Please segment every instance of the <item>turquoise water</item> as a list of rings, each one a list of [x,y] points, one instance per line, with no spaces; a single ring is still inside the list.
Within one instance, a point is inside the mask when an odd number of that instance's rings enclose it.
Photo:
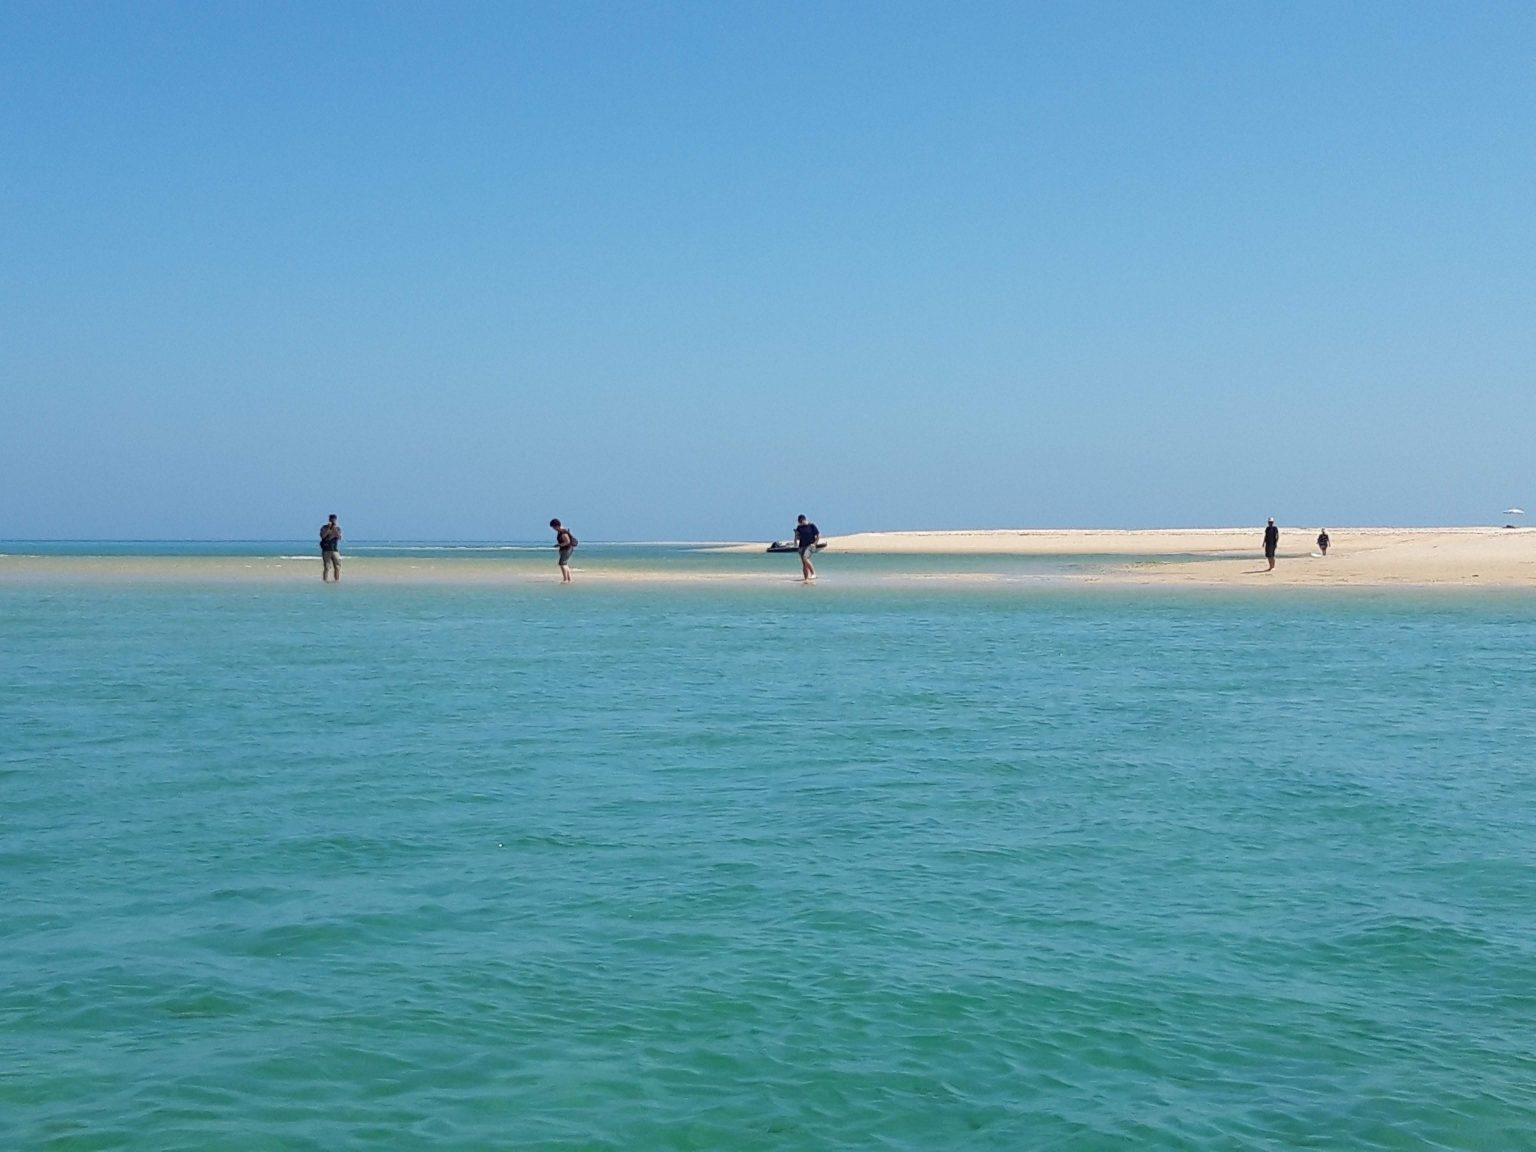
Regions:
[[[1531,790],[1536,596],[1295,593],[1247,596],[1025,586],[843,587],[823,586],[189,586],[163,582],[0,586],[0,1147],[22,1149],[1506,1149],[1530,1146],[1536,1119],[1536,807]]]

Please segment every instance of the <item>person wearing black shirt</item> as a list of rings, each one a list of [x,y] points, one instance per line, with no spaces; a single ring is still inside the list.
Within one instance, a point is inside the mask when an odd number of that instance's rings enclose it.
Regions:
[[[1316,543],[1321,554],[1326,557],[1328,550],[1331,541],[1326,528],[1322,528],[1317,538]]]
[[[1268,565],[1268,570],[1274,570],[1276,561],[1276,554],[1279,538],[1279,530],[1271,516],[1264,533],[1264,552]]]
[[[816,545],[819,540],[819,529],[815,524],[808,521],[806,516],[802,514],[798,517],[795,534],[802,566],[803,580],[807,582],[814,580],[816,576],[812,560]]]
[[[322,558],[322,581],[324,582],[334,577],[334,582],[339,582],[341,575],[340,569],[339,544],[343,534],[337,520],[336,514],[331,514],[326,523],[322,525],[319,531],[319,539]]]
[[[558,556],[557,561],[563,583],[573,582],[569,565],[572,553],[577,544],[576,538],[562,523],[559,518],[550,520],[549,525],[556,533],[556,541],[555,545],[558,550]]]

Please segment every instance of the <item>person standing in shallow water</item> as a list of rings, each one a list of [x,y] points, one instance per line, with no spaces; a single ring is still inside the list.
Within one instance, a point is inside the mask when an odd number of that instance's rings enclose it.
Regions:
[[[339,558],[339,543],[342,537],[342,531],[338,523],[336,514],[331,514],[326,523],[322,525],[319,531],[319,539],[322,558],[322,582],[333,579],[338,583],[341,577]]]
[[[562,578],[562,583],[573,582],[569,566],[570,557],[577,544],[577,540],[571,532],[563,526],[559,518],[550,520],[549,525],[556,533],[556,546],[558,550],[558,564]]]
[[[795,535],[802,566],[802,577],[805,582],[814,580],[816,575],[812,561],[816,545],[819,540],[819,528],[813,523],[809,522],[806,516],[802,514],[798,517],[795,529]]]
[[[1272,516],[1268,521],[1263,540],[1265,557],[1268,563],[1268,570],[1274,570],[1276,563],[1276,554],[1279,538],[1279,530]]]

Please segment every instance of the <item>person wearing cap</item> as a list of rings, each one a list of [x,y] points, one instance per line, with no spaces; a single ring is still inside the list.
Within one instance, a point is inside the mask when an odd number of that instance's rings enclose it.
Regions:
[[[819,528],[802,514],[798,516],[794,532],[802,567],[802,580],[806,582],[815,581],[816,575],[812,559],[819,539]]]
[[[1268,565],[1268,570],[1274,570],[1276,562],[1276,554],[1279,538],[1279,530],[1273,517],[1268,519],[1263,539],[1264,552]]]

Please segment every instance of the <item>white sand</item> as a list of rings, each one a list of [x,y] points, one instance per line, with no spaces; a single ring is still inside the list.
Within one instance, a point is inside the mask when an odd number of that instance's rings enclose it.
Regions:
[[[826,584],[836,583],[839,555],[996,555],[1081,557],[1089,561],[1061,579],[1087,584],[1254,588],[1285,586],[1536,587],[1536,528],[1331,528],[1332,546],[1327,557],[1312,556],[1317,527],[1282,526],[1277,568],[1268,572],[1262,556],[1262,528],[1123,530],[1007,530],[883,532],[831,537],[816,562]],[[319,557],[143,557],[33,556],[0,554],[0,583],[91,582],[162,582],[319,583]],[[493,584],[559,583],[554,565],[454,558],[348,557],[343,562],[344,583]],[[575,568],[577,583],[798,583],[798,562],[793,555],[777,557],[784,565],[690,570],[605,563],[598,554]],[[918,572],[883,571],[874,582],[989,583],[998,575],[961,569],[947,573],[930,564]],[[765,543],[719,546],[720,551],[763,553]]]
[[[1318,527],[1282,526],[1276,570],[1268,571],[1262,552],[1262,526],[1240,528],[1129,530],[1007,530],[868,533],[829,538],[826,555],[830,561],[837,553],[1066,555],[1123,558],[1123,564],[1108,558],[1104,570],[1086,579],[1154,584],[1256,585],[1467,585],[1536,587],[1536,529],[1487,527],[1414,528],[1330,528],[1331,546],[1327,557],[1313,557]]]

